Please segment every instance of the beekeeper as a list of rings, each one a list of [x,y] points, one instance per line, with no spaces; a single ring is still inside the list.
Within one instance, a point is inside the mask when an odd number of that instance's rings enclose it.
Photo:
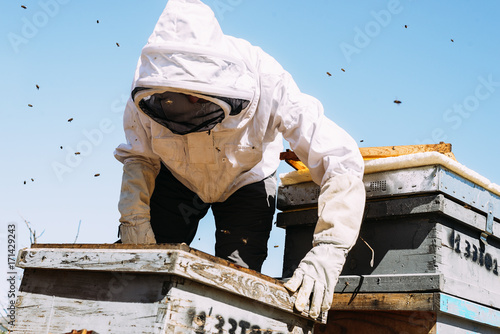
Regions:
[[[244,40],[224,35],[211,9],[199,0],[170,0],[141,54],[134,77],[131,97],[124,112],[124,128],[127,141],[116,149],[115,156],[123,165],[123,176],[119,208],[121,215],[120,235],[123,243],[142,244],[192,242],[199,222],[211,206],[216,224],[216,255],[258,271],[267,255],[267,244],[275,209],[276,175],[284,138],[300,159],[309,167],[313,180],[322,187],[318,205],[319,217],[313,239],[313,247],[301,262],[286,286],[289,290],[298,292],[295,306],[300,312],[310,304],[309,314],[314,318],[331,307],[334,287],[348,252],[357,239],[364,207],[365,193],[362,178],[364,165],[356,143],[347,133],[324,115],[322,104],[311,96],[301,93],[290,75],[271,56]]]

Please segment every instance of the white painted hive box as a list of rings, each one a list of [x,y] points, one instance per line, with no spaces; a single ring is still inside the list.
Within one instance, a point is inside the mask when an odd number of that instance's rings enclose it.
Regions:
[[[17,265],[25,269],[17,304],[16,326],[12,333],[69,333],[73,330],[86,330],[95,333],[170,333],[174,334],[195,333],[212,333],[311,334],[314,322],[293,312],[293,299],[279,281],[224,261],[182,245],[161,245],[143,246],[114,244],[110,245],[36,245],[20,251]]]

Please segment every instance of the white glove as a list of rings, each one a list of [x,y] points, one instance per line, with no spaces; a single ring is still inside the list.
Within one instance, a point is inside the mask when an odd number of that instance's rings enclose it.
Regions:
[[[149,221],[145,221],[138,224],[124,223],[120,223],[120,234],[122,243],[127,244],[156,244],[156,240],[151,225]]]
[[[298,291],[296,296],[295,307],[299,312],[305,311],[312,318],[317,319],[321,312],[327,312],[330,308],[332,303],[335,286],[344,263],[347,251],[337,248],[332,244],[321,244],[314,247],[308,252],[295,271],[291,279],[284,286],[292,292]]]
[[[150,200],[154,187],[157,171],[148,165],[137,161],[124,163],[123,172],[122,185],[119,204],[118,206],[121,214],[120,223],[120,234],[122,243],[129,244],[155,244],[156,242],[150,222]]]
[[[298,291],[295,303],[296,309],[301,312],[305,311],[315,320],[321,313],[329,310],[333,300],[334,289],[343,266],[348,252],[354,244],[358,236],[364,209],[366,197],[363,183],[360,178],[353,175],[346,174],[329,178],[322,187],[318,203],[318,220],[315,230],[313,240],[314,247],[309,251],[301,262],[290,280],[284,284],[286,288],[293,292]],[[306,309],[310,302],[310,308]]]

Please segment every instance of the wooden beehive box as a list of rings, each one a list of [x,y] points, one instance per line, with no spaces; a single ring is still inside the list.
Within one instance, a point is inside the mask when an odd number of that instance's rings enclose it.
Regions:
[[[66,333],[84,329],[93,333],[171,333],[175,334],[194,333],[277,333],[311,334],[314,322],[293,312],[293,299],[283,287],[281,282],[182,245],[164,245],[144,246],[113,244],[109,245],[36,245],[20,251],[17,263],[24,271],[17,304],[16,325],[12,333]]]
[[[386,160],[406,160],[403,169],[394,168],[397,164],[386,163],[393,168],[384,168],[384,160],[368,163],[364,180],[367,197],[365,215],[358,241],[349,254],[335,290],[336,294],[369,295],[441,293],[440,298],[450,297],[482,308],[499,318],[500,302],[500,278],[499,273],[500,251],[500,199],[498,187],[457,163],[439,155],[425,153],[415,157],[391,158]],[[289,277],[307,251],[311,248],[312,236],[317,217],[318,186],[311,181],[302,183],[281,185],[278,192],[278,208],[283,211],[278,214],[278,226],[286,228],[286,238],[283,277]],[[500,327],[498,320],[484,325],[493,333]],[[428,309],[437,318],[440,309],[434,306]],[[371,307],[371,311],[377,311],[377,299]],[[335,319],[335,311],[330,317],[329,323]],[[371,164],[382,168],[370,168]],[[498,326],[494,331],[490,326]]]

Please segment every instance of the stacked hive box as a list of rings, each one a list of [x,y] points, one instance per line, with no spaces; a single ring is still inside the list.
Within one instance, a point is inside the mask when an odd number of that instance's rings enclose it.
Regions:
[[[359,238],[349,255],[336,288],[333,309],[327,325],[317,330],[329,333],[388,333],[392,331],[414,333],[500,333],[500,279],[499,272],[500,250],[500,188],[454,161],[438,153],[425,153],[402,157],[382,159],[367,162],[364,180],[367,196],[365,215]],[[293,174],[282,176],[283,184],[279,187],[278,208],[283,211],[278,214],[278,226],[286,228],[286,238],[283,277],[289,277],[311,245],[312,235],[317,216],[318,186],[312,182],[293,183]]]
[[[111,245],[36,245],[19,253],[18,266],[25,269],[16,310],[16,325],[12,333],[68,333],[84,329],[93,333],[161,333],[176,334],[209,333],[312,334],[313,321],[304,316],[293,313],[293,299],[279,281],[189,248],[185,245],[158,245],[144,246],[115,244]]]

